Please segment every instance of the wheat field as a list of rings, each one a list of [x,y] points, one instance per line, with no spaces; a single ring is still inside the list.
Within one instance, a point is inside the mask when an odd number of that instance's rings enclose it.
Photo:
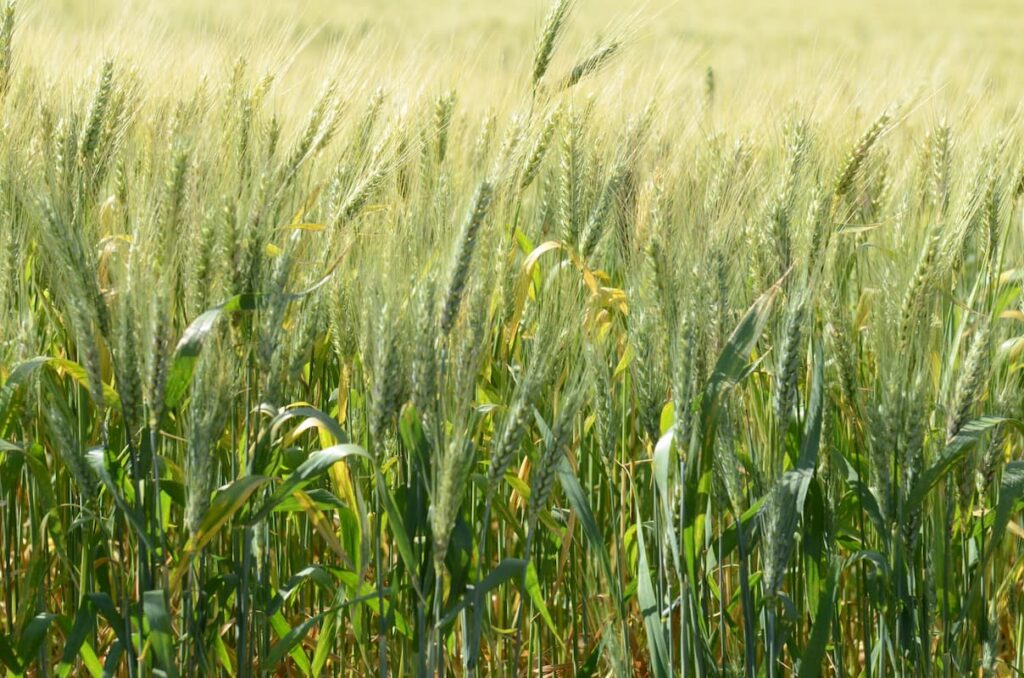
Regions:
[[[24,0],[3,5],[0,27],[0,666],[7,676],[744,676],[1016,676],[1024,672],[1024,72],[1024,13],[1016,0],[869,0],[859,5],[801,0],[613,3],[609,0],[265,2]]]

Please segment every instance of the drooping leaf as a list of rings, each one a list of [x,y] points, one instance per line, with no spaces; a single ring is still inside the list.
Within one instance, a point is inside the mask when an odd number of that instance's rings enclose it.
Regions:
[[[249,311],[256,308],[257,300],[254,295],[247,294],[236,296],[198,316],[186,329],[178,343],[168,373],[165,390],[165,406],[169,409],[176,407],[187,391],[194,371],[195,363],[199,356],[206,338],[216,326],[218,321],[222,315],[237,311]]]
[[[121,490],[114,481],[107,467],[106,451],[102,448],[93,448],[87,452],[86,457],[88,464],[100,479],[103,484],[110,493],[116,504],[144,544],[150,549],[155,548],[148,532],[144,521],[136,509],[130,506],[122,495]]]
[[[255,524],[264,519],[279,504],[287,498],[294,492],[303,488],[333,465],[353,456],[357,456],[372,461],[372,457],[360,446],[353,444],[339,444],[326,449],[314,452],[294,471],[283,482],[273,493],[269,499],[249,521],[249,524]]]
[[[908,498],[906,512],[911,514],[919,510],[928,494],[937,483],[959,462],[963,459],[968,449],[981,440],[985,433],[1008,420],[1000,417],[983,417],[967,423],[948,444],[935,462],[921,474],[914,486]]]
[[[179,565],[174,576],[174,582],[178,584],[187,570],[191,557],[209,543],[224,524],[234,516],[247,502],[254,492],[271,480],[264,476],[245,476],[217,492],[201,522],[198,531],[188,541],[183,551]]]

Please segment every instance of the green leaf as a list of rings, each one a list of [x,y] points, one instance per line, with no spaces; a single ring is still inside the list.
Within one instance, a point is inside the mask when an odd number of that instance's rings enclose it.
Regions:
[[[317,640],[312,661],[311,668],[312,675],[319,676],[324,675],[324,667],[330,655],[330,650],[335,638],[334,628],[338,612],[333,612],[326,615],[323,626]]]
[[[89,644],[85,643],[80,646],[79,653],[82,663],[85,668],[93,678],[103,678],[104,674],[103,666],[92,647]]]
[[[577,516],[584,533],[591,545],[591,553],[597,556],[608,584],[615,598],[615,601],[621,612],[622,599],[618,586],[618,579],[613,574],[607,549],[601,530],[594,515],[589,502],[567,458],[563,456],[559,461],[557,468],[558,476],[567,500]]]
[[[18,654],[26,663],[31,662],[46,638],[46,634],[51,624],[58,617],[50,613],[40,613],[30,620],[22,632],[18,647]]]
[[[1020,504],[1024,501],[1024,461],[1015,461],[1006,465],[1003,472],[992,535],[993,546],[995,547],[1001,544],[1012,514],[1019,509]],[[991,548],[988,553],[994,552],[996,548]]]
[[[103,675],[105,678],[117,675],[117,667],[124,650],[121,641],[117,640],[111,647],[107,654],[103,667]]]
[[[312,669],[309,658],[298,644],[303,640],[310,630],[325,614],[322,613],[308,619],[293,628],[289,626],[281,613],[278,611],[270,616],[270,622],[280,639],[277,643],[272,646],[266,658],[261,663],[261,668],[268,671],[273,670],[284,658],[285,654],[290,655],[294,662],[306,676],[311,675]]]
[[[66,639],[61,661],[57,668],[57,674],[62,678],[68,676],[73,668],[76,659],[83,644],[93,628],[95,621],[95,613],[87,598],[85,604],[81,605],[77,611],[74,625]]]
[[[176,678],[178,674],[174,659],[173,634],[170,617],[166,607],[164,590],[151,590],[143,593],[143,615],[149,626],[149,638],[155,653],[158,667],[162,669],[169,678]]]
[[[20,389],[38,369],[49,362],[50,358],[43,356],[30,359],[18,364],[11,372],[4,384],[0,389],[0,435],[5,434],[7,425],[19,401],[16,397]]]
[[[822,427],[824,395],[824,354],[822,343],[819,339],[814,341],[812,352],[812,367],[810,400],[808,406],[804,437],[801,447],[800,457],[797,466],[801,469],[808,469],[813,473],[817,467]]]
[[[840,568],[838,563],[833,563],[825,588],[824,595],[820,596],[810,635],[807,641],[804,652],[800,658],[797,674],[798,678],[818,678],[821,673],[821,669],[830,632],[835,609],[835,604]]]
[[[470,649],[470,655],[467,661],[467,666],[471,669],[475,668],[479,658],[480,645],[483,617],[485,609],[484,602],[489,591],[510,580],[522,577],[527,564],[525,560],[519,559],[507,558],[498,563],[493,570],[469,591],[464,594],[462,599],[447,613],[441,624],[443,626],[452,621],[462,609],[469,605],[473,605],[474,609],[472,620],[472,625],[469,630],[468,645]]]
[[[562,642],[556,627],[547,607],[541,591],[538,576],[535,568],[532,562],[528,562],[526,569],[524,583],[524,587],[531,601],[544,620],[548,628],[559,644],[563,643]]]
[[[336,420],[317,408],[305,405],[290,407],[282,411],[274,420],[272,427],[277,428],[286,421],[298,417],[305,417],[306,421],[302,422],[299,427],[313,423],[326,429],[338,443],[349,443],[348,438]]]
[[[91,394],[89,379],[86,371],[84,367],[78,363],[64,358],[50,358],[47,362],[49,366],[57,368],[65,373]],[[108,384],[104,383],[101,386],[106,407],[120,408],[120,399],[116,390]]]
[[[604,642],[603,638],[600,643],[596,644],[588,655],[584,662],[578,667],[575,673],[575,678],[592,678],[597,675],[598,666]]]
[[[312,582],[325,591],[331,591],[335,584],[335,580],[324,567],[317,565],[310,565],[292,576],[288,581],[278,592],[267,608],[266,614],[273,615],[283,606],[300,587],[307,580]]]
[[[412,548],[412,544],[405,526],[401,510],[397,506],[390,490],[387,486],[382,475],[378,472],[376,473],[378,494],[383,504],[387,515],[389,528],[395,540],[401,558],[409,572],[417,572],[419,565]],[[423,595],[416,578],[412,578],[414,588],[422,601]]]
[[[675,448],[674,441],[674,429],[670,429],[660,438],[655,446],[653,462],[653,467],[655,483],[660,499],[660,505],[663,516],[662,524],[668,541],[673,560],[673,564],[677,572],[682,572],[680,553],[675,526],[675,517],[672,504],[673,500],[673,492],[670,483],[670,479],[673,457],[672,453]]]
[[[23,668],[19,659],[10,645],[5,635],[0,634],[0,663],[1,663],[17,673],[21,672]]]
[[[110,627],[114,632],[122,647],[130,640],[126,635],[126,624],[124,619],[118,611],[111,597],[106,593],[91,593],[86,596],[90,603],[107,621]]]
[[[307,619],[286,633],[278,642],[273,645],[261,664],[261,670],[268,671],[272,669],[282,661],[285,655],[290,653],[305,637],[317,622],[326,617],[330,619],[332,615],[349,606],[365,603],[373,610],[379,614],[380,594],[370,586],[365,585],[360,587],[371,592],[350,599]],[[324,636],[332,636],[326,623],[318,644],[318,648]],[[310,675],[321,675],[315,669],[317,661],[314,657],[314,665],[308,666]],[[355,578],[353,573],[348,574]]]
[[[660,604],[656,596],[650,574],[643,534],[643,527],[638,514],[636,531],[638,556],[637,575],[637,598],[647,635],[652,670],[655,678],[667,678],[672,675],[670,670],[666,637],[661,617]]]
[[[855,491],[859,501],[859,508],[865,512],[881,538],[885,541],[890,536],[888,531],[875,495],[870,489],[860,478],[858,471],[841,452],[835,451],[832,458],[841,471],[846,483]]]

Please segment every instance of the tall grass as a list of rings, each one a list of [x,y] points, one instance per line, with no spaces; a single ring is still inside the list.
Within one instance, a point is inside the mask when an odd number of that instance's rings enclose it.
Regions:
[[[479,115],[454,89],[428,93],[410,106],[381,88],[362,98],[329,80],[300,120],[268,103],[275,82],[238,61],[221,79],[167,98],[150,93],[126,63],[108,59],[68,98],[44,89],[16,58],[13,4],[1,21],[0,306],[0,545],[0,660],[10,675],[746,675],[1011,675],[1024,669],[1024,531],[1024,436],[1024,148],[1014,126],[942,123],[923,135],[913,106],[899,104],[844,126],[795,109],[751,135],[729,129],[712,69],[694,71],[707,100],[691,102],[703,125],[682,125],[674,101],[617,101],[601,70],[629,53],[622,38],[604,38],[574,61],[558,52],[575,3],[557,0],[546,18],[516,104]]]

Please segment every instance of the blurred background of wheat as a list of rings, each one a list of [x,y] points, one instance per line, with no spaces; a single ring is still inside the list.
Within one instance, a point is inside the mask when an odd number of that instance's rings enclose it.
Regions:
[[[704,68],[713,66],[721,99],[728,114],[754,124],[795,100],[814,105],[820,115],[912,98],[940,110],[953,106],[965,115],[1007,116],[1017,107],[1024,84],[1024,6],[1017,0],[867,0],[860,2],[797,0],[655,0],[624,3],[592,0],[583,4],[568,29],[558,58],[564,66],[602,34],[626,32],[629,56],[613,66],[627,88],[641,95],[661,91],[677,99],[681,110],[701,95]],[[47,0],[26,5],[24,29],[27,58],[67,85],[69,68],[84,68],[109,55],[128,56],[145,74],[161,74],[153,86],[169,88],[205,76],[221,76],[240,52],[260,67],[283,75],[290,84],[276,94],[285,99],[316,86],[312,74],[336,76],[353,85],[452,86],[478,94],[464,99],[464,105],[490,106],[510,96],[508,79],[519,80],[531,55],[523,46],[532,44],[546,5],[539,0],[371,0],[272,2],[266,0],[178,1]],[[600,85],[611,90],[615,80],[606,78]]]

